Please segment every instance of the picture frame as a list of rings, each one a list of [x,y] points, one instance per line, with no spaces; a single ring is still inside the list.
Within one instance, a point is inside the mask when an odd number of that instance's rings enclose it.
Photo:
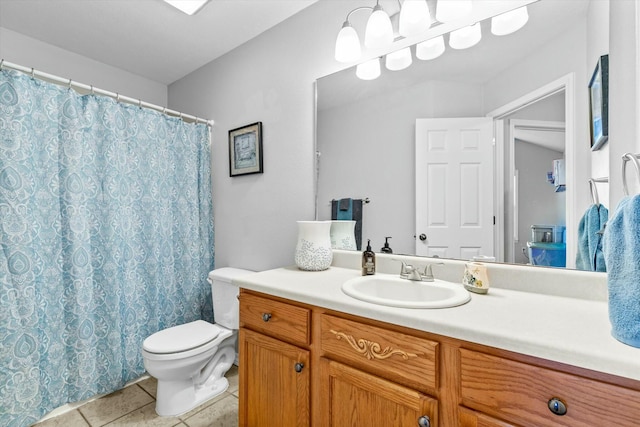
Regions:
[[[608,93],[609,89],[608,84],[609,69],[608,64],[608,55],[604,55],[599,58],[589,84],[590,120],[591,150],[594,151],[599,150],[608,140]]]
[[[263,149],[262,138],[262,122],[257,122],[234,129],[229,131],[229,168],[231,177],[250,174],[263,173],[263,158],[262,153]]]

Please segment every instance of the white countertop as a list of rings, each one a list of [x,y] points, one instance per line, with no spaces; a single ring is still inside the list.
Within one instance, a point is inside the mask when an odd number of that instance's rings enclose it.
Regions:
[[[409,309],[390,307],[367,303],[345,295],[341,290],[341,286],[346,280],[360,276],[359,270],[331,266],[328,270],[317,272],[305,272],[294,266],[270,270],[236,278],[234,282],[243,288],[355,315],[533,356],[619,376],[640,380],[640,349],[621,344],[611,336],[607,301],[591,300],[492,287],[487,295],[471,294],[471,301],[461,306],[442,309]]]

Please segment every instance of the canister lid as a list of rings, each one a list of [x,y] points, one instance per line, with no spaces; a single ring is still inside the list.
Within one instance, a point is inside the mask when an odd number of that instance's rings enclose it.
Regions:
[[[186,351],[204,345],[217,337],[220,333],[220,327],[202,320],[197,320],[192,322],[171,327],[160,331],[153,334],[144,340],[143,345],[143,349],[151,353],[162,354],[176,353]]]

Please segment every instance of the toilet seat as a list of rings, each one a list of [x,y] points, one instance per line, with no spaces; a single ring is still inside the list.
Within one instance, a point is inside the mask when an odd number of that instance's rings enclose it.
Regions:
[[[155,333],[144,340],[143,345],[143,351],[148,356],[155,359],[165,359],[176,358],[176,356],[185,357],[206,351],[231,335],[232,331],[218,325],[209,323],[202,320],[197,320],[192,322],[168,328]]]

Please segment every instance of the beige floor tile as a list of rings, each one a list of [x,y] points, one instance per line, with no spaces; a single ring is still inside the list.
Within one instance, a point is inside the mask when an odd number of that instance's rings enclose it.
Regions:
[[[153,377],[144,380],[137,383],[136,384],[140,386],[142,388],[148,393],[155,398],[157,398],[157,379]]]
[[[152,402],[106,425],[105,427],[131,427],[135,426],[154,427],[172,427],[182,422],[178,417],[161,417],[156,414],[155,409],[155,402]]]
[[[34,425],[36,427],[88,427],[89,425],[77,409],[68,412]]]
[[[238,399],[231,395],[225,395],[227,396],[192,416],[184,420],[184,423],[189,427],[238,427]]]
[[[117,419],[154,401],[155,400],[141,388],[136,385],[133,385],[120,390],[80,407],[79,410],[82,414],[89,422],[91,426],[101,426]]]

